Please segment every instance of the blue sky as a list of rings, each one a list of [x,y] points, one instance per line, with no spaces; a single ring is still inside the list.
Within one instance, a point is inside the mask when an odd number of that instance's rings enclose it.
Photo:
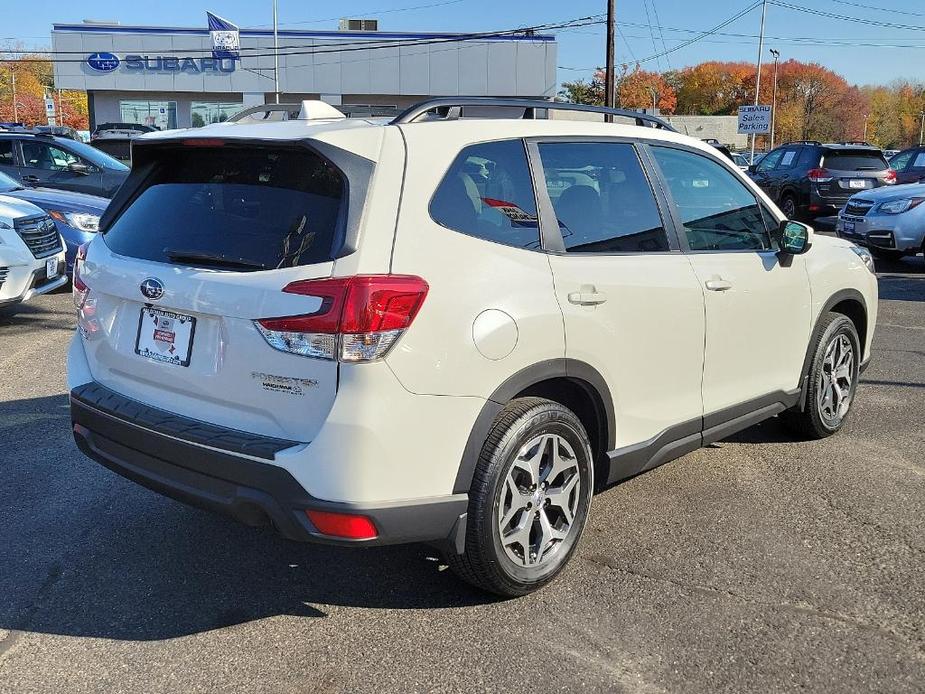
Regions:
[[[785,4],[897,26],[878,26],[811,14],[773,4],[768,5],[765,57],[770,46],[779,49],[783,57],[818,62],[842,74],[852,83],[886,83],[898,77],[925,79],[925,4],[919,0],[779,0]],[[379,18],[381,30],[487,31],[562,21],[604,12],[606,0],[351,0],[332,3],[301,0],[278,0],[281,28],[335,29],[340,16]],[[269,25],[271,21],[271,0],[156,0],[128,3],[123,0],[23,0],[0,0],[5,21],[0,24],[0,45],[16,38],[30,46],[47,47],[52,22],[78,22],[85,18],[118,20],[124,24],[204,26],[206,8],[244,26]],[[707,0],[616,0],[620,33],[617,44],[618,62],[634,62],[675,47],[753,4],[753,0],[714,2]],[[710,59],[755,61],[761,9],[755,9],[714,35],[662,58],[643,63],[647,69],[677,68]],[[559,81],[589,76],[592,68],[604,61],[604,27],[600,25],[555,31],[559,40]]]

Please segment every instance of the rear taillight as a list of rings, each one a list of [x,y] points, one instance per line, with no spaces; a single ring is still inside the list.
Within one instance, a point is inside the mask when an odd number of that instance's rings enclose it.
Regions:
[[[81,270],[87,254],[88,241],[78,247],[73,269],[72,284],[72,296],[75,306],[79,309],[84,303],[89,288],[83,280],[81,276]]]
[[[887,184],[895,184],[897,178],[896,171],[892,169],[888,169],[884,177],[884,182]]]
[[[382,358],[411,324],[425,299],[429,287],[421,277],[396,275],[367,275],[339,278],[297,281],[285,286],[283,292],[321,299],[321,307],[312,314],[260,319],[254,323],[267,342],[276,349],[308,357],[353,362],[364,362]]]
[[[820,183],[831,182],[833,178],[830,172],[824,168],[815,168],[808,171],[808,178],[811,182]]]

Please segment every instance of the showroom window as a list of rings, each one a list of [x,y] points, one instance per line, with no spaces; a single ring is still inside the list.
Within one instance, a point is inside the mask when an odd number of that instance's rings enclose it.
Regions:
[[[242,103],[238,102],[192,102],[191,107],[191,127],[200,127],[214,123],[224,122],[231,116],[243,109]]]
[[[136,123],[151,126],[161,130],[174,129],[178,127],[177,120],[177,101],[121,100],[120,104],[121,120],[128,123]]]

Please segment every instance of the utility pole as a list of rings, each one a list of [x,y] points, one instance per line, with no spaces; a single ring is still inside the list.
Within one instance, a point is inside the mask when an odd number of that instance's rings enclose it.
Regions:
[[[774,73],[771,122],[770,145],[769,150],[774,148],[775,140],[776,103],[778,82],[778,63],[780,56],[780,52],[772,48],[770,51],[774,58]]]
[[[865,114],[863,140],[867,143],[868,125],[869,121],[870,113]]]
[[[657,107],[657,103],[658,93],[656,89],[651,86],[647,88],[650,93],[652,97],[652,114],[656,116]]]
[[[278,24],[278,13],[277,0],[273,0],[273,26],[274,48],[274,74],[275,96],[275,104],[279,103],[279,61]]]
[[[18,115],[18,108],[16,92],[16,75],[11,62],[10,66],[11,80],[12,95],[13,105],[13,118],[14,122],[19,122]]]
[[[604,103],[605,107],[615,108],[615,0],[608,0],[607,9],[607,28],[606,51],[605,90]],[[605,122],[613,122],[613,117],[609,115],[605,117]]]
[[[754,106],[759,105],[759,97],[761,73],[761,62],[763,50],[765,23],[767,4],[767,0],[762,0],[762,10],[759,39],[755,95]],[[750,161],[754,161],[755,150],[756,134],[752,132],[751,147],[751,154]]]
[[[920,112],[921,121],[919,145],[923,145],[923,135],[925,135],[925,110]]]

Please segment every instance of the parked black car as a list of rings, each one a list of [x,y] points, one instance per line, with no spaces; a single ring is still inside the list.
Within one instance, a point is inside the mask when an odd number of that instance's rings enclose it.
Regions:
[[[0,171],[27,186],[39,186],[90,194],[111,198],[129,173],[129,167],[95,148],[81,142],[50,135],[21,132],[0,132]]]
[[[880,149],[864,143],[823,143],[816,141],[802,141],[788,143],[772,150],[756,165],[749,166],[749,175],[778,205],[789,219],[810,218],[835,214],[853,194],[896,182],[896,174],[890,167]]]
[[[114,122],[101,124],[94,130],[90,138],[90,145],[131,166],[131,144],[132,140],[148,132],[156,132],[156,128],[142,124]]]
[[[925,146],[920,145],[899,152],[890,159],[890,165],[896,171],[897,183],[921,183],[925,182]]]

